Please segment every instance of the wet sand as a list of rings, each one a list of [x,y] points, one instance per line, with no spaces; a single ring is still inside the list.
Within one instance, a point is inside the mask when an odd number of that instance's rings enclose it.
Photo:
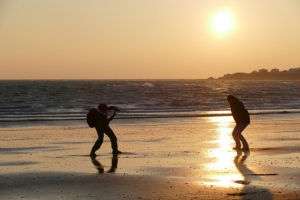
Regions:
[[[234,146],[231,136],[231,132],[234,125],[231,117],[214,117],[197,123],[195,119],[190,123],[178,123],[123,125],[111,125],[118,138],[120,150],[126,152],[117,156],[112,155],[109,141],[107,137],[96,157],[92,159],[88,154],[96,139],[96,133],[94,129],[80,126],[73,127],[63,126],[58,127],[48,126],[43,127],[5,128],[0,129],[0,193],[1,199],[168,199],[300,199],[300,120],[296,119],[267,121],[263,120],[254,120],[250,126],[243,132],[250,145],[250,152],[238,152],[230,149]]]

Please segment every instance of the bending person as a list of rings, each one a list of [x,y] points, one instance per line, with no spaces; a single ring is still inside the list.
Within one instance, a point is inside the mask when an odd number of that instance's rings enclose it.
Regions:
[[[104,103],[103,103],[98,106],[98,107],[96,115],[96,125],[95,127],[98,135],[98,139],[95,143],[91,150],[90,155],[91,156],[96,156],[95,152],[100,148],[103,142],[104,134],[104,133],[110,138],[112,150],[113,150],[112,153],[114,154],[118,154],[122,153],[122,152],[118,150],[117,138],[112,130],[109,126],[109,122],[113,119],[116,114],[116,112],[119,109],[113,106],[107,107],[108,106]],[[108,110],[114,110],[113,114],[110,118],[106,118],[108,117]]]
[[[236,145],[233,149],[238,150],[240,149],[244,151],[245,151],[249,150],[249,146],[246,140],[242,134],[242,132],[250,123],[250,116],[248,112],[245,108],[243,103],[239,101],[240,100],[236,97],[232,95],[229,95],[227,98],[231,108],[232,115],[236,123],[236,125],[233,130],[232,135]],[[241,144],[241,142],[243,146],[241,149]]]

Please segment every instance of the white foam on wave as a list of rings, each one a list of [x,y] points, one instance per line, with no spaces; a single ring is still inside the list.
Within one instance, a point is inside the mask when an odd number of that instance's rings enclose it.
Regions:
[[[145,87],[154,87],[154,85],[150,83],[146,83],[141,86]]]

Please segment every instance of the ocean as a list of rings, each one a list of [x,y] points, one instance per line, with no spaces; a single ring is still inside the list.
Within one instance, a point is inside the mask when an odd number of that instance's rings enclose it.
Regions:
[[[105,103],[117,106],[120,110],[115,119],[165,118],[196,117],[219,116],[230,115],[230,111],[228,103],[226,99],[227,95],[232,94],[238,97],[244,104],[251,115],[290,113],[300,113],[300,81],[236,81],[182,80],[0,80],[0,127],[7,126],[16,126],[23,123],[52,122],[54,121],[68,123],[71,121],[78,121],[85,122],[87,111],[101,103]]]

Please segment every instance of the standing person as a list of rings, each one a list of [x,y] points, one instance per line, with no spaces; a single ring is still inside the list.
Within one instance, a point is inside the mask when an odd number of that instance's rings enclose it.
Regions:
[[[112,130],[109,126],[109,122],[115,117],[116,113],[117,110],[118,112],[118,108],[111,106],[108,107],[105,103],[103,103],[99,105],[97,109],[95,109],[95,122],[96,120],[95,128],[97,132],[98,136],[98,140],[95,143],[91,150],[90,155],[91,156],[96,156],[95,152],[100,148],[103,142],[104,134],[104,133],[109,137],[111,142],[112,152],[114,154],[121,154],[122,152],[118,150],[117,138]],[[108,110],[113,110],[113,114],[110,118],[106,118],[108,117]]]
[[[231,108],[232,115],[236,123],[236,125],[233,130],[232,135],[236,145],[233,149],[235,150],[239,150],[240,149],[244,151],[245,151],[249,150],[249,146],[245,138],[243,137],[242,132],[250,123],[250,117],[248,112],[245,108],[243,103],[239,101],[240,100],[236,97],[232,95],[229,95],[227,98]],[[242,141],[243,148],[241,148],[241,143]]]

